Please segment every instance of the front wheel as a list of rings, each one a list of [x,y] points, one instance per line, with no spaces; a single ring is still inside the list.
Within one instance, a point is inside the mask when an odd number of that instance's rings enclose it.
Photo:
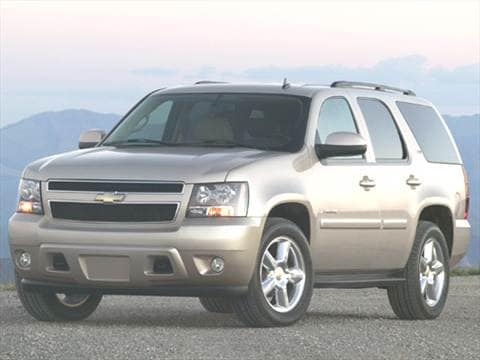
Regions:
[[[18,296],[22,304],[29,314],[39,321],[76,321],[85,319],[95,311],[102,299],[102,295],[84,294],[74,294],[70,293],[64,294],[59,294],[51,292],[38,292],[28,291],[24,289],[21,283],[21,279],[16,274],[16,287]]]
[[[262,327],[283,326],[289,325],[299,320],[305,313],[309,305],[313,290],[313,282],[312,265],[308,243],[302,231],[293,223],[285,219],[273,218],[267,220],[253,276],[250,282],[247,295],[233,300],[233,308],[238,317],[248,326]]]
[[[233,309],[231,304],[231,300],[227,298],[204,297],[200,297],[199,299],[201,304],[207,311],[215,313],[232,313]]]
[[[439,316],[442,311],[445,304],[448,292],[449,282],[449,275],[448,250],[446,241],[444,235],[437,225],[433,223],[425,221],[420,221],[417,228],[417,231],[411,254],[406,267],[406,280],[404,284],[388,288],[388,297],[393,310],[399,318],[411,320],[433,319]]]

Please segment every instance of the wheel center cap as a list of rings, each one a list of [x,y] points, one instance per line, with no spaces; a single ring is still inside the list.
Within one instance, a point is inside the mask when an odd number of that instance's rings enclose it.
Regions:
[[[434,280],[434,276],[433,272],[430,271],[427,276],[427,280],[429,284],[433,284]]]
[[[426,266],[424,273],[424,276],[428,277],[433,273],[432,270],[431,266],[427,265]]]
[[[277,281],[279,281],[284,277],[285,273],[281,267],[277,267],[274,272],[275,278],[276,276]]]

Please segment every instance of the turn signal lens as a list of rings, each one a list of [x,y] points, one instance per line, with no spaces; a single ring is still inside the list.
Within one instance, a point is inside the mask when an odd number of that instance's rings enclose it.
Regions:
[[[221,206],[217,207],[208,207],[207,210],[207,216],[214,216],[212,217],[219,216],[234,216],[234,208],[231,206]]]
[[[18,211],[24,213],[32,213],[33,211],[33,203],[30,201],[20,201],[18,205]]]

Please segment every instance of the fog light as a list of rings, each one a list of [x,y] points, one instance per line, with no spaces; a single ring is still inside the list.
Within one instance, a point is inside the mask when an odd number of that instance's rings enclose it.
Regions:
[[[223,271],[224,267],[224,260],[220,257],[214,257],[211,262],[211,268],[213,272],[219,273]]]
[[[22,252],[18,258],[18,265],[22,268],[29,268],[31,265],[31,255],[27,252]]]

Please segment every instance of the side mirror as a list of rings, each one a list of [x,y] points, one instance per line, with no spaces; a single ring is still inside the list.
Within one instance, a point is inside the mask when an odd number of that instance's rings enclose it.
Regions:
[[[106,134],[107,133],[103,130],[99,129],[91,129],[93,130],[88,130],[81,133],[79,140],[79,149],[91,148],[98,144],[99,142],[105,138]]]
[[[331,157],[363,155],[367,149],[367,144],[364,138],[359,134],[347,132],[335,132],[328,135],[324,144],[315,144],[315,150],[317,155],[320,160]]]

